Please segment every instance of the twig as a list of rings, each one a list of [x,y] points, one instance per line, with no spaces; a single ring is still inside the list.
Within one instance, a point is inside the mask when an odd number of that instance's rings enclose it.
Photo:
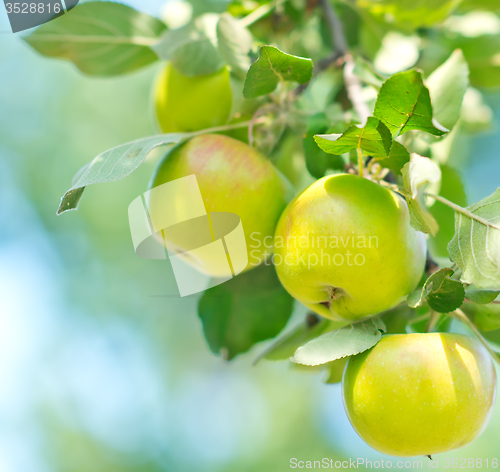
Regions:
[[[450,201],[438,195],[433,194],[425,192],[424,195],[433,198],[438,201],[448,206],[457,212],[463,214],[469,218],[473,219],[484,225],[489,226],[495,229],[500,230],[500,226],[496,225],[481,217],[458,205],[457,205]]]
[[[466,324],[473,332],[475,334],[497,363],[500,365],[500,360],[499,356],[490,346],[488,342],[482,335],[476,327],[463,311],[458,309],[453,312],[449,315],[453,316]]]
[[[363,161],[364,163],[363,157],[363,153],[360,147],[357,148],[358,166],[358,171],[360,176],[363,177]]]
[[[370,114],[369,109],[362,96],[362,88],[361,81],[353,73],[355,65],[352,57],[350,53],[347,41],[342,24],[329,0],[320,0],[330,31],[332,40],[335,45],[335,51],[344,57],[344,66],[343,70],[345,85],[347,90],[347,94],[351,102],[363,125],[365,124]]]

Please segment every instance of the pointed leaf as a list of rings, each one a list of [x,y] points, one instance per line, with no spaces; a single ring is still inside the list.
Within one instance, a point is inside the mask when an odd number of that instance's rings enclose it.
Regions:
[[[465,296],[465,291],[462,283],[449,277],[455,272],[449,268],[443,268],[432,274],[426,281],[422,289],[421,288],[409,295],[407,302],[410,307],[415,308],[422,305],[424,301],[427,301],[430,307],[435,311],[439,313],[448,313],[453,311],[462,306]]]
[[[77,177],[72,186],[64,195],[61,201],[57,214],[60,214],[66,211],[77,209],[80,200],[86,186],[98,183],[104,183],[119,180],[127,176],[137,169],[151,151],[159,146],[167,144],[175,144],[195,134],[192,133],[172,133],[144,138],[118,146],[100,154],[89,163],[77,172]]]
[[[378,318],[370,318],[370,319],[346,326],[339,329],[328,332],[314,339],[303,346],[297,349],[291,361],[299,364],[308,365],[320,365],[362,352],[374,346],[381,338],[382,332],[385,332],[385,324]]]
[[[84,73],[95,76],[115,76],[134,71],[155,62],[158,58],[151,48],[166,29],[166,25],[158,19],[137,11],[130,7],[119,3],[102,1],[79,4],[71,12],[41,26],[28,36],[24,40],[43,55],[70,60]]]
[[[433,119],[433,112],[428,89],[423,84],[421,73],[414,69],[391,76],[382,86],[375,107],[374,116],[380,119],[389,129],[393,136],[399,136],[410,130],[418,130],[427,132],[436,136],[441,136],[448,131]]]
[[[381,166],[389,169],[396,175],[401,175],[401,170],[404,166],[404,165],[410,161],[410,155],[405,146],[396,141],[394,141],[391,147],[389,155],[387,158],[377,159],[377,161]]]
[[[212,352],[222,355],[225,359],[230,360],[239,354],[247,351],[255,344],[266,339],[275,337],[285,326],[292,313],[294,301],[280,283],[273,265],[263,265],[240,274],[228,281],[206,291],[201,298],[198,305],[198,312],[203,324],[203,332]]]
[[[462,272],[461,280],[465,283],[474,285],[478,288],[495,290],[500,289],[500,187],[493,194],[466,209],[470,216],[455,212],[455,235],[448,247],[451,260],[456,263]]]
[[[280,81],[293,81],[303,84],[307,83],[312,77],[313,65],[311,59],[299,57],[287,54],[272,46],[262,46],[259,51],[259,58],[251,66],[246,77],[244,87],[243,94],[245,98],[253,98],[271,93],[276,87]]]
[[[410,158],[410,162],[404,165],[402,171],[404,186],[410,217],[410,223],[413,228],[424,233],[430,233],[435,236],[439,228],[438,224],[426,207],[423,194],[430,185],[435,186],[439,184],[441,177],[441,172],[439,166],[430,159],[413,153]]]
[[[337,134],[323,135],[316,135],[314,139],[320,148],[327,153],[339,155],[350,151],[357,148],[362,149],[367,155],[375,157],[388,157],[391,148],[392,140],[390,132],[382,122],[373,117],[369,117],[365,126],[356,125],[352,125],[341,135]]]
[[[252,46],[252,37],[248,29],[242,26],[240,22],[228,13],[223,13],[217,25],[217,29],[218,49],[219,53],[225,61],[231,68],[233,73],[239,77],[244,78],[250,66],[250,59],[248,55]]]
[[[426,82],[433,105],[434,117],[441,125],[450,130],[453,128],[459,119],[463,100],[469,84],[469,70],[468,65],[461,50],[457,49],[452,54],[445,62],[430,75]]]

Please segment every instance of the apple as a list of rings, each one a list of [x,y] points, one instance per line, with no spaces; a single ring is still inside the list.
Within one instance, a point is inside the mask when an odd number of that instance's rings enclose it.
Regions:
[[[385,454],[396,456],[429,455],[449,451],[468,444],[481,433],[490,418],[496,390],[496,376],[490,355],[480,342],[468,336],[446,333],[386,334],[375,347],[349,359],[342,381],[344,405],[351,424],[364,441],[373,448]]]
[[[397,305],[415,288],[421,277],[426,261],[426,237],[410,227],[407,204],[402,197],[372,181],[353,174],[339,174],[325,177],[314,183],[291,202],[281,216],[275,234],[274,259],[279,277],[283,285],[292,296],[320,315],[339,321],[354,321],[389,309]]]
[[[167,63],[159,75],[154,85],[153,92],[153,98],[156,124],[163,133],[180,132],[190,132],[222,125],[226,123],[230,114],[232,105],[232,95],[229,70],[225,67],[215,73],[199,76],[188,77],[180,73],[171,63]]]
[[[255,149],[238,140],[220,134],[207,134],[195,137],[175,148],[162,161],[153,177],[151,188],[186,176],[195,175],[206,211],[210,214],[214,212],[227,212],[235,214],[240,217],[245,237],[244,258],[248,257],[247,270],[260,264],[272,254],[273,238],[277,222],[290,197],[290,185],[268,159]],[[174,213],[176,221],[185,221],[188,210],[181,201],[173,203],[170,199],[161,198],[161,194],[151,192],[148,207],[153,222],[160,214]],[[227,264],[221,266],[217,261],[209,260],[211,254],[206,254],[204,260],[193,260],[188,257],[184,259],[203,272],[216,277],[231,276],[227,271]],[[192,240],[198,230],[190,231],[186,226],[186,231],[167,237],[166,243],[176,248],[180,255],[196,246],[196,242]]]

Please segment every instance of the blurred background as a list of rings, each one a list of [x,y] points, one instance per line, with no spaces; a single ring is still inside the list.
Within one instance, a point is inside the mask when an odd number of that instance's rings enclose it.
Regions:
[[[255,368],[251,364],[263,345],[227,364],[209,352],[196,311],[197,298],[177,299],[158,296],[173,288],[165,262],[140,259],[133,252],[127,216],[128,204],[145,190],[156,161],[152,158],[125,180],[88,189],[79,210],[56,217],[57,207],[75,172],[101,152],[112,147],[154,133],[149,114],[150,86],[160,63],[124,78],[102,79],[85,77],[70,63],[40,57],[17,35],[10,33],[4,9],[0,9],[0,169],[0,472],[231,471],[278,471],[290,469],[290,459],[307,460],[363,458],[371,460],[388,459],[365,445],[351,428],[343,410],[339,385],[323,385],[320,373],[292,369],[286,362],[261,361]],[[480,114],[480,132],[472,136],[464,133],[456,138],[451,152],[458,154],[452,163],[462,174],[470,204],[494,192],[500,179],[500,90],[483,90],[484,102],[469,93],[470,109]],[[481,437],[467,447],[437,457],[441,469],[447,457],[492,459],[499,456],[500,410],[498,403],[491,422]],[[374,63],[389,72],[409,67],[408,54],[419,50],[415,42],[388,37]],[[163,0],[139,0],[122,2],[160,17]],[[298,306],[290,325],[303,316],[305,310]]]

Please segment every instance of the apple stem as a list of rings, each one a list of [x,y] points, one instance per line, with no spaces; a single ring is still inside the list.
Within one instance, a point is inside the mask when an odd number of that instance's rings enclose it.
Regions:
[[[358,162],[358,166],[359,174],[362,178],[363,176],[363,163],[364,163],[362,150],[358,146],[357,150]]]
[[[431,313],[431,315],[429,321],[427,325],[427,330],[426,328],[427,333],[430,333],[434,331],[437,325],[441,315],[432,310]]]
[[[490,346],[488,342],[482,335],[477,328],[462,310],[458,309],[453,312],[449,314],[455,317],[466,324],[470,328],[480,341],[485,347],[496,362],[500,366],[500,360],[499,356]]]

